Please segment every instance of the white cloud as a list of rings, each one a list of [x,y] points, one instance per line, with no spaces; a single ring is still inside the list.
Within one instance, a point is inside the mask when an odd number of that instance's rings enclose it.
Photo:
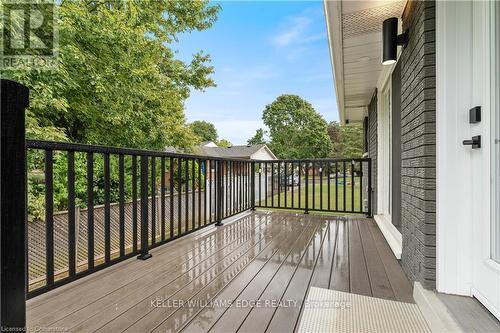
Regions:
[[[302,39],[304,33],[311,23],[310,19],[306,17],[293,17],[287,25],[285,29],[272,38],[273,44],[277,46],[287,46],[298,41]]]

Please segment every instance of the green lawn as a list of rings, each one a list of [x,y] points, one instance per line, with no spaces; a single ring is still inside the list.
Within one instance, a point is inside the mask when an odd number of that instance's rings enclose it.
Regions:
[[[344,191],[345,193],[345,206],[347,211],[352,211],[352,200],[353,192],[350,182],[347,182],[345,188],[343,183],[339,181],[336,188],[334,180],[330,182],[330,197],[328,197],[328,184],[325,180],[323,183],[310,184],[308,191],[308,205],[309,209],[340,211],[344,211]],[[304,209],[306,202],[306,187],[301,185],[299,197],[299,186],[294,186],[292,190],[292,187],[287,187],[286,196],[283,186],[281,192],[278,196],[276,187],[274,190],[275,194],[272,198],[268,192],[267,205],[265,199],[261,200],[260,205],[265,206],[283,208],[292,208],[292,192],[293,190],[293,207]],[[360,190],[359,177],[356,177],[354,184],[354,212],[360,212],[362,207],[360,200],[361,191]],[[364,199],[366,194],[362,194]]]

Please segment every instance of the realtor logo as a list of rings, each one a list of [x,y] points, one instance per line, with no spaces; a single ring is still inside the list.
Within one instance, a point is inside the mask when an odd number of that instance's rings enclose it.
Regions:
[[[57,46],[57,32],[56,7],[53,1],[27,1],[3,0],[0,9],[2,34],[1,53],[0,51],[1,61],[0,65],[1,69],[40,68],[50,68],[56,66]]]

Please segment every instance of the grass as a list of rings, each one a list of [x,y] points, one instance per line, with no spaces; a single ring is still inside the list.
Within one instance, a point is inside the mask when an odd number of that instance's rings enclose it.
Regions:
[[[348,181],[345,187],[341,181],[335,187],[335,181],[330,181],[330,190],[328,187],[328,181],[323,181],[322,183],[310,184],[308,187],[308,208],[311,210],[345,211],[361,212],[362,208],[362,203],[360,199],[361,191],[359,181],[359,177],[356,177],[354,183],[354,193],[351,185]],[[270,192],[267,201],[267,205],[265,199],[260,201],[260,205],[264,206],[280,208],[292,208],[292,191],[293,193],[293,207],[304,209],[306,205],[306,190],[305,186],[300,186],[300,196],[298,186],[287,187],[286,195],[283,186],[280,194],[275,194],[271,197]],[[344,207],[344,193],[345,195],[345,210]],[[354,198],[354,210],[352,203]],[[276,187],[273,192],[277,192]],[[258,199],[258,191],[256,195]],[[365,199],[365,194],[362,198]]]

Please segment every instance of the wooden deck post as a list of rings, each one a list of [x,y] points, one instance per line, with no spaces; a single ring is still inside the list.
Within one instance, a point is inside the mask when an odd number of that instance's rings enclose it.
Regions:
[[[0,88],[1,102],[1,116],[0,125],[1,137],[0,141],[1,149],[0,171],[1,175],[0,234],[1,249],[0,264],[1,270],[0,289],[0,327],[1,331],[16,330],[24,330],[26,326],[26,306],[27,276],[26,255],[27,251],[26,232],[26,168],[25,123],[25,110],[29,104],[29,92],[28,88],[16,82],[2,79]]]

